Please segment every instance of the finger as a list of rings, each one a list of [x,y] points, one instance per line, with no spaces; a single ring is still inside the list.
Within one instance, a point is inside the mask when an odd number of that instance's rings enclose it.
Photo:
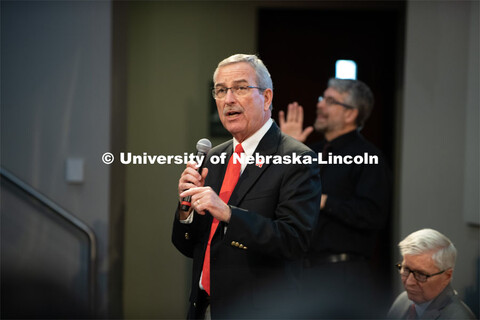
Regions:
[[[192,196],[192,205],[195,211],[201,215],[205,215],[206,211],[207,210],[209,206],[209,202],[208,193],[210,189],[208,188],[203,188],[201,189],[205,189],[196,194]]]
[[[179,185],[179,194],[189,189],[195,188],[199,187],[197,185],[190,183],[186,183]]]
[[[183,171],[181,176],[183,177],[184,176],[190,175],[194,176],[198,175],[198,178],[200,178],[200,174],[199,176],[197,169],[189,166]]]
[[[292,104],[291,102],[288,106],[287,122],[295,122],[296,116],[296,106],[294,101]]]
[[[188,161],[187,164],[187,168],[191,168],[195,170],[197,170],[199,166],[195,161]]]
[[[201,187],[194,187],[184,191],[180,194],[180,197],[183,197],[192,196],[193,199],[193,196],[199,193],[201,193],[203,188]]]
[[[299,111],[300,113],[299,106],[299,105],[296,101],[294,104],[294,110],[295,122],[299,122],[300,121],[299,116]]]
[[[187,168],[182,175],[181,179],[179,179],[183,182],[188,182],[193,183],[199,185],[197,184],[201,181],[202,177],[198,171],[191,168]]]
[[[192,207],[195,211],[201,215],[204,215],[205,213],[205,211],[201,209],[201,204],[200,200],[194,200],[193,196],[192,199],[192,203],[191,201]]]
[[[204,182],[208,174],[208,168],[204,168],[202,169],[202,173],[201,178],[202,176],[202,182]]]
[[[304,111],[302,106],[298,105],[297,112],[297,119],[299,123],[300,121],[300,125],[303,126],[304,116]]]
[[[284,126],[285,122],[285,115],[284,111],[280,110],[278,114],[280,127],[281,129]]]
[[[179,190],[183,191],[184,190],[195,187],[200,187],[201,185],[200,181],[198,179],[194,179],[192,176],[188,175],[181,178],[179,182]]]
[[[197,187],[198,181],[191,176],[190,174],[185,174],[187,175],[183,175],[179,180],[178,185],[178,190],[179,194],[187,189]]]

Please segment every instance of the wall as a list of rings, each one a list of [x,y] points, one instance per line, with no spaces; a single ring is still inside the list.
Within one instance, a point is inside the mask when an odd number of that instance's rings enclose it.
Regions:
[[[99,272],[98,303],[102,314],[107,309],[107,294],[109,206],[109,169],[101,161],[101,155],[109,149],[110,112],[111,10],[109,1],[55,1],[49,2],[1,1],[1,165],[92,227],[98,237]],[[77,184],[67,183],[65,179],[65,161],[70,157],[84,159],[84,182]]]
[[[455,244],[459,252],[453,284],[461,296],[465,298],[466,289],[473,286],[478,276],[479,242],[479,122],[479,84],[478,80],[479,62],[479,3],[475,1],[470,2],[434,1],[409,1],[407,12],[406,50],[401,141],[400,192],[399,197],[399,239],[416,230],[426,227],[437,229],[449,237]]]
[[[146,152],[151,155],[176,155],[194,151],[197,140],[208,135],[207,120],[211,99],[210,90],[213,71],[220,60],[234,53],[240,52],[255,53],[255,11],[250,4],[229,5],[223,2],[193,4],[189,2],[141,2],[130,4],[129,13],[127,84],[127,150],[140,155]],[[171,243],[171,228],[177,203],[177,184],[184,165],[128,165],[126,175],[125,263],[124,282],[124,312],[126,318],[184,318],[186,314],[191,273],[190,260],[179,253]],[[214,145],[219,142],[211,140]]]

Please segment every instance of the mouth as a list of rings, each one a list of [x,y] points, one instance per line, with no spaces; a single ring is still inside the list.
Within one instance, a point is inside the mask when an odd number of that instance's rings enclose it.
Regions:
[[[229,119],[235,118],[243,113],[242,110],[236,109],[230,109],[228,110],[224,110],[224,116]]]
[[[405,287],[406,290],[408,294],[413,295],[418,295],[420,292],[421,291],[416,288],[409,287]]]

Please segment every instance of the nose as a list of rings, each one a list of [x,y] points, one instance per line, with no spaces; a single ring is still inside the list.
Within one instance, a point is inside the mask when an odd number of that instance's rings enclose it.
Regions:
[[[414,285],[415,284],[418,282],[416,280],[413,273],[409,273],[408,277],[406,278],[405,283]]]
[[[229,104],[236,102],[236,98],[234,94],[233,93],[232,89],[228,89],[226,94],[225,99],[224,97],[226,103]]]
[[[323,100],[318,102],[317,101],[317,106],[316,104],[317,110],[322,109],[324,109],[325,105],[325,101]]]

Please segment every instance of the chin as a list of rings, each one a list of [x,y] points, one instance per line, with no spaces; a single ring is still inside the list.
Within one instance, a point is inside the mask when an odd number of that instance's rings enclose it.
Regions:
[[[327,127],[315,125],[314,127],[315,131],[320,133],[323,134],[327,131],[326,128]]]
[[[244,127],[237,124],[236,124],[230,123],[232,124],[227,124],[225,127],[228,132],[233,135],[243,132],[245,129]]]
[[[417,295],[412,294],[408,293],[408,290],[407,292],[408,298],[412,301],[416,303],[420,304],[424,302],[426,301]]]

